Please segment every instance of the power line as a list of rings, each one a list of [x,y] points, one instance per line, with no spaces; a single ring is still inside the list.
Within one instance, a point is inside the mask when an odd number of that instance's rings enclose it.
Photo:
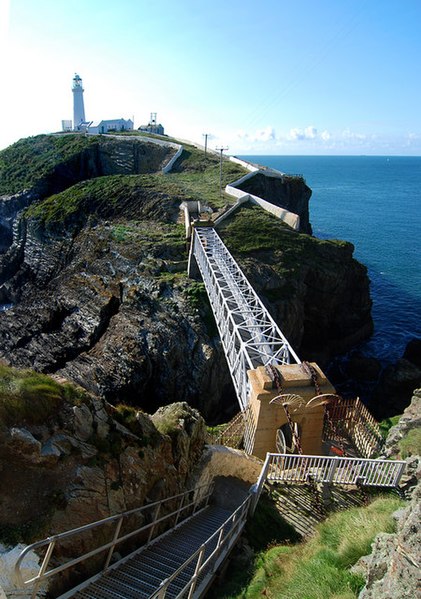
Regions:
[[[202,135],[205,139],[204,152],[205,159],[206,159],[207,153],[207,144],[208,136],[211,134],[207,133],[203,133]]]
[[[220,146],[222,147],[217,147],[216,150],[220,152],[220,197],[222,197],[222,160],[223,152],[229,149],[230,148],[226,147]]]

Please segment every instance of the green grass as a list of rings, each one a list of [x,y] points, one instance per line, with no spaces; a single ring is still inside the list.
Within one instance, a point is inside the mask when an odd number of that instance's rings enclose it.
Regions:
[[[192,146],[184,146],[184,150],[182,155],[177,162],[172,172],[166,175],[171,181],[187,199],[199,200],[211,207],[212,209],[217,210],[228,204],[229,205],[235,203],[235,199],[225,194],[220,195],[220,160],[214,155],[208,153],[205,160],[204,152]],[[222,190],[228,184],[243,176],[247,171],[241,166],[227,160],[223,160],[222,175]]]
[[[399,442],[399,447],[402,460],[410,456],[421,455],[421,428],[416,428],[410,430]]]
[[[392,417],[382,420],[379,424],[380,431],[383,438],[386,439],[388,435],[390,429],[398,423],[401,417],[401,415],[397,415]]]
[[[334,514],[318,527],[316,535],[306,542],[298,545],[280,545],[272,547],[258,555],[254,567],[254,573],[249,583],[240,590],[233,592],[219,589],[218,599],[260,599],[262,596],[275,599],[349,599],[357,597],[364,583],[362,577],[350,572],[350,567],[356,563],[361,556],[371,553],[371,543],[379,532],[393,532],[394,528],[393,512],[404,503],[396,498],[383,496],[374,500],[370,505]]]
[[[176,435],[183,427],[183,423],[185,419],[190,417],[186,410],[185,404],[181,402],[168,405],[163,408],[158,410],[152,417],[152,421],[158,431],[162,434],[172,436]]]
[[[76,404],[83,402],[86,395],[84,391],[70,384],[60,384],[48,376],[29,370],[21,370],[0,364],[0,424],[11,426],[25,423],[30,424],[42,424],[50,417],[58,412],[64,401]]]
[[[72,134],[59,136],[49,135],[40,135],[22,139],[0,152],[0,194],[13,194],[32,187],[53,171],[56,166],[79,154],[85,149],[99,142],[93,137]]]
[[[235,256],[247,258],[251,256],[258,259],[267,258],[275,271],[283,278],[283,287],[269,290],[270,299],[281,298],[290,294],[291,290],[289,284],[301,271],[315,268],[319,270],[323,268],[331,272],[336,262],[340,270],[344,257],[352,255],[353,247],[350,243],[338,240],[321,240],[306,234],[296,232],[276,217],[256,206],[248,204],[236,211],[234,218],[221,226],[221,236],[229,249]]]
[[[251,547],[256,551],[261,551],[272,545],[279,543],[295,543],[300,540],[300,536],[280,515],[274,503],[268,497],[263,495],[260,499],[253,517],[247,521],[246,528],[246,534]]]

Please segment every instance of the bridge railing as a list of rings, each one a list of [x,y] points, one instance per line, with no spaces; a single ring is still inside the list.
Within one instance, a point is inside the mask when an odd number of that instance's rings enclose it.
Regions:
[[[100,572],[105,572],[109,567],[116,547],[136,537],[144,539],[142,546],[158,539],[167,532],[159,532],[163,525],[167,529],[176,527],[185,522],[207,506],[213,489],[212,483],[210,483],[156,502],[109,517],[53,536],[27,546],[20,555],[15,566],[15,571],[19,585],[33,588],[31,597],[35,598],[38,590],[48,579],[96,556],[104,553],[104,562]],[[60,544],[73,537],[81,537],[85,534],[95,533],[101,540],[108,530],[110,540],[60,565],[48,569],[55,549],[59,548]],[[24,558],[29,552],[35,550],[39,551],[45,546],[46,550],[38,574],[28,580],[24,580],[21,571],[21,565]],[[123,523],[138,518],[143,522],[147,518],[152,519],[147,524],[143,524],[123,533]],[[115,527],[113,532],[109,527]],[[174,502],[177,507],[173,509]]]
[[[343,485],[360,485],[393,488],[397,487],[405,469],[406,462],[399,460],[388,460],[326,456],[267,453],[259,478],[254,488],[254,497],[251,510],[253,512],[260,496],[265,481],[274,482],[305,483],[310,481]]]
[[[200,596],[207,587],[215,572],[232,548],[242,531],[246,523],[252,499],[250,494],[244,501],[210,537],[169,577],[162,582],[159,588],[149,599],[164,599],[172,582],[189,569],[189,580],[177,595],[170,594],[177,599],[186,598],[190,599],[195,596]]]
[[[327,417],[325,420],[324,437],[340,441],[342,436],[348,437],[352,442],[359,455],[369,458],[380,450],[384,442],[377,422],[362,402],[358,398],[355,400],[343,400],[327,405],[326,408]]]
[[[233,258],[213,228],[209,227],[199,227],[194,230],[192,250],[203,279],[210,301],[238,399],[242,410],[248,406],[248,382],[247,371],[263,365],[272,364],[284,364],[293,361],[300,363],[299,359]]]
[[[401,461],[325,456],[285,454],[270,454],[269,467],[267,473],[267,480],[271,481],[300,482],[306,482],[311,476],[314,481],[348,485],[354,485],[358,484],[383,487],[396,487],[403,473],[406,463]]]

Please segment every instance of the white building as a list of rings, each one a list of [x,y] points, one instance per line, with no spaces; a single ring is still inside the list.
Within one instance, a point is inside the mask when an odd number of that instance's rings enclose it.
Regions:
[[[62,120],[62,131],[67,132],[73,131],[72,130],[72,120],[69,120],[65,119],[67,120]]]
[[[112,132],[130,131],[133,130],[133,121],[130,119],[126,120],[122,118],[118,119],[104,120],[97,121],[93,121],[88,125],[87,130],[88,134],[98,134]]]
[[[78,74],[74,74],[72,90],[73,94],[73,122],[74,130],[77,131],[84,130],[86,127],[86,123],[84,105],[83,93],[82,80]]]

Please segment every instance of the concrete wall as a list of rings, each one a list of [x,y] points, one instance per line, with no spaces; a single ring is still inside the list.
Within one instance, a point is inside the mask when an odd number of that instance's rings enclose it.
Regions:
[[[181,155],[183,151],[183,146],[179,145],[176,153],[164,167],[163,166],[162,172],[166,174],[166,173],[170,172],[173,166],[176,161]],[[170,144],[173,146],[177,146],[177,144]],[[161,140],[157,140],[155,141],[159,141]]]
[[[234,163],[238,164],[243,167],[252,172],[254,172],[259,171],[261,167],[259,166],[244,160],[238,158],[234,156],[229,156],[229,160]]]
[[[222,222],[246,201],[250,201],[254,204],[258,205],[265,210],[269,212],[287,224],[295,230],[299,230],[300,224],[300,216],[281,207],[275,205],[259,197],[252,194],[249,194],[238,188],[237,186],[253,176],[257,172],[261,172],[266,175],[265,171],[257,170],[245,175],[231,184],[226,186],[225,191],[227,194],[237,198],[237,202],[234,206],[215,221],[215,227]]]

